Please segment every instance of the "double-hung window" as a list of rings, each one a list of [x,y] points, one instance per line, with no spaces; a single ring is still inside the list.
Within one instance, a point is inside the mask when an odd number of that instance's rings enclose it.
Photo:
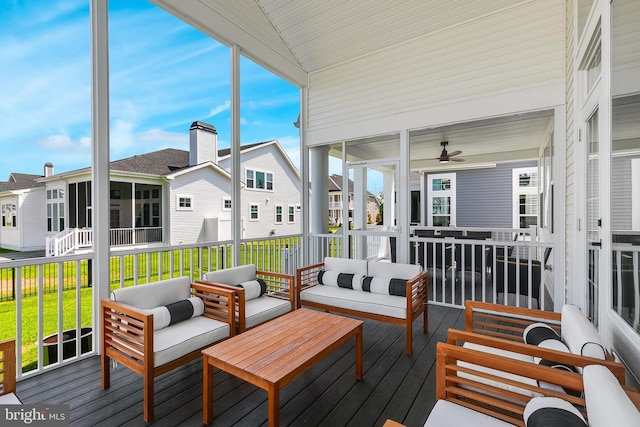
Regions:
[[[251,169],[246,169],[245,177],[247,189],[264,190],[272,191],[274,189],[273,184],[273,173],[259,170]]]
[[[47,232],[59,232],[65,230],[65,211],[64,207],[65,191],[64,189],[50,189],[46,191],[47,203]]]

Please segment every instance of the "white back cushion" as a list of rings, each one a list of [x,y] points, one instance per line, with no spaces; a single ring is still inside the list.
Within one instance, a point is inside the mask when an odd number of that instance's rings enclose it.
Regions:
[[[589,424],[590,427],[635,427],[640,426],[640,414],[619,383],[612,373],[605,367],[601,365],[589,365],[584,368],[583,373],[584,390]]]
[[[191,283],[190,278],[186,276],[164,280],[152,283],[117,289],[111,292],[111,299],[117,301],[142,309],[148,310],[160,306],[164,306],[177,301],[188,299],[191,295]]]
[[[378,277],[395,278],[407,280],[411,279],[421,273],[421,265],[392,263],[376,261],[368,261],[368,276]]]
[[[565,304],[562,309],[561,320],[561,329],[562,339],[569,348],[572,353],[605,360],[606,356],[605,348],[595,327],[584,315],[576,305]]]
[[[340,273],[357,274],[367,275],[367,260],[359,260],[343,258],[325,257],[324,262],[324,269],[327,271],[336,271]]]
[[[256,266],[250,263],[249,265],[239,266],[207,273],[203,275],[203,280],[220,284],[233,285],[237,285],[244,282],[248,282],[256,279]]]

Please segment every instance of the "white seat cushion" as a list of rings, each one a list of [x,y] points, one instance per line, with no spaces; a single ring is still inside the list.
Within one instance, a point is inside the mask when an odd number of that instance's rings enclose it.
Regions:
[[[467,362],[459,361],[458,365],[507,379],[534,386],[538,386],[537,381],[526,377],[486,367],[473,364]],[[524,361],[529,363],[533,363],[534,358],[531,356],[486,346],[465,342],[463,347],[475,350]],[[457,374],[461,377],[472,379],[477,382],[529,396],[540,396],[542,395],[519,387],[469,374],[462,372]]]
[[[241,283],[251,281],[256,279],[256,267],[252,264],[247,264],[249,265],[240,266],[209,272],[203,275],[203,280],[220,284],[233,285],[237,285]]]
[[[245,317],[246,327],[249,328],[291,311],[291,305],[290,301],[285,300],[268,296],[264,296],[245,302]]]
[[[479,412],[454,403],[446,400],[438,400],[432,410],[424,426],[425,427],[450,427],[454,426],[475,427],[505,427],[514,425]]]
[[[393,278],[408,280],[413,278],[421,273],[421,266],[418,264],[405,264],[376,261],[368,261],[368,276],[378,277]]]
[[[565,304],[562,309],[561,320],[561,327],[562,339],[569,348],[571,353],[595,358],[605,360],[606,358],[605,348],[595,327],[576,305]]]
[[[620,385],[618,381],[611,372],[605,367],[601,365],[589,365],[584,368],[583,372],[584,390],[589,426],[594,427],[607,427],[611,426],[620,427],[635,427],[640,426],[640,413]]]
[[[398,296],[378,294],[329,286],[317,285],[305,290],[300,293],[300,299],[303,301],[308,301],[337,307],[393,317],[401,319],[406,319],[406,298]]]
[[[0,395],[0,405],[21,405],[22,403],[18,397],[13,393],[6,393],[8,394]]]
[[[117,289],[111,292],[111,299],[138,308],[148,310],[182,300],[188,299],[191,295],[191,282],[189,277],[184,276],[177,278],[162,280],[157,282]]]
[[[154,332],[154,367],[160,366],[201,348],[214,343],[229,336],[230,333],[229,324],[202,316],[199,316],[170,326]]]
[[[360,260],[343,258],[325,257],[324,262],[324,270],[331,271],[336,271],[340,273],[354,274],[358,274],[367,275],[367,260]]]

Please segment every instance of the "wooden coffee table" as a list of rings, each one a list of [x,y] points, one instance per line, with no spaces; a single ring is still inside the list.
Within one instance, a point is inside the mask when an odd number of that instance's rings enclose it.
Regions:
[[[323,312],[306,309],[298,309],[203,350],[203,423],[210,424],[213,418],[213,366],[268,391],[268,415],[270,427],[279,426],[279,393],[281,388],[290,382],[352,337],[356,337],[356,380],[362,379],[362,321]]]

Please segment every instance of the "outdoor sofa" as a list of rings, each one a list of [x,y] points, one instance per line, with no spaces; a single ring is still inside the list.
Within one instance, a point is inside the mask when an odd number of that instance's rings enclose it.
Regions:
[[[201,350],[216,342],[235,335],[235,317],[228,301],[235,301],[235,292],[192,282],[185,276],[152,283],[117,289],[111,292],[111,298],[101,300],[102,334],[102,352],[101,357],[102,389],[110,388],[110,360],[122,364],[143,377],[144,400],[144,420],[149,423],[154,417],[154,378],[186,363],[201,357]]]
[[[231,290],[236,293],[235,304],[235,318],[239,333],[279,316],[287,313],[295,309],[294,276],[285,274],[257,270],[255,265],[251,264],[205,273],[201,281],[196,282]]]
[[[330,257],[325,257],[324,262],[297,269],[296,277],[296,299],[298,307],[306,306],[328,311],[348,314],[403,326],[406,328],[406,353],[411,356],[412,348],[412,324],[421,314],[423,318],[423,332],[428,332],[428,298],[427,293],[428,273],[422,270],[420,265],[395,263],[373,260],[360,260]]]

